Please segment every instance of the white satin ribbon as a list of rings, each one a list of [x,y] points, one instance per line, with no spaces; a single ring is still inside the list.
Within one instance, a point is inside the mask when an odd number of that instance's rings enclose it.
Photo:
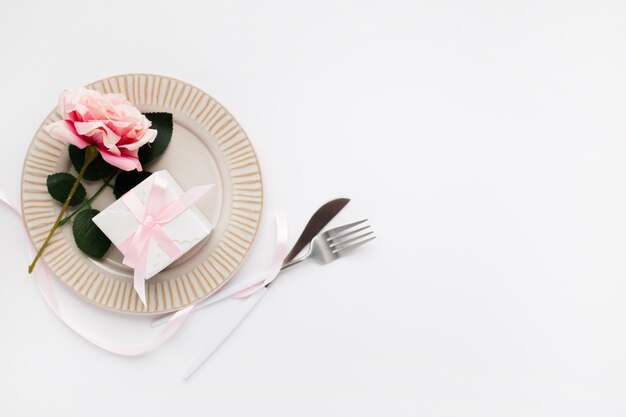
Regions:
[[[154,340],[144,344],[130,345],[103,341],[91,336],[71,323],[63,312],[59,304],[55,293],[47,266],[40,261],[33,271],[37,284],[47,303],[56,316],[67,326],[81,337],[103,350],[122,356],[136,356],[141,355],[159,346],[175,334],[189,314],[194,309],[195,305],[188,306],[176,312],[169,316],[165,325]],[[276,212],[277,232],[277,238],[276,253],[272,267],[268,273],[263,274],[265,282],[271,282],[280,270],[280,264],[276,270],[276,264],[280,254],[284,252],[286,255],[287,236],[285,214],[282,210]],[[35,249],[28,235],[22,214],[19,208],[9,200],[5,194],[0,189],[0,201],[12,210],[20,219],[27,236],[29,253],[34,257]],[[228,297],[220,296],[214,303]],[[285,257],[283,253],[281,260]]]

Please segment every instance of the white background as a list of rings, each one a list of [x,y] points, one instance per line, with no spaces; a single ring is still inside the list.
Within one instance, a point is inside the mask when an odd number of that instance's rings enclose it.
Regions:
[[[26,242],[17,220],[4,208],[0,217],[0,415],[5,416],[435,416],[626,416],[626,4],[622,1],[337,1],[193,2],[179,1],[36,2],[0,0],[0,188],[17,201],[23,156],[36,129],[55,104],[60,90],[129,71],[170,75],[203,88],[229,108],[247,132],[257,150],[264,174],[266,202],[262,229],[243,272],[256,272],[270,263],[274,208],[286,208],[294,235],[322,202],[343,195],[353,199],[334,224],[369,217],[379,238],[350,257],[328,266],[306,265],[281,279],[221,350],[187,383],[179,377],[191,358],[237,301],[194,313],[175,338],[144,358],[120,358],[95,348],[72,333],[52,315],[26,271]],[[100,311],[61,289],[62,303],[78,324],[112,340],[143,341],[155,334],[143,322]]]

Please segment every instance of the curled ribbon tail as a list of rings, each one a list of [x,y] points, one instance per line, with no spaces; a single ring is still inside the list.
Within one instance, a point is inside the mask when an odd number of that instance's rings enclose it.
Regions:
[[[149,240],[145,241],[142,249],[137,258],[132,260],[134,270],[133,279],[133,285],[136,292],[138,296],[144,305],[147,306],[146,299],[145,291],[146,269],[149,247]],[[123,260],[126,261],[126,256]]]

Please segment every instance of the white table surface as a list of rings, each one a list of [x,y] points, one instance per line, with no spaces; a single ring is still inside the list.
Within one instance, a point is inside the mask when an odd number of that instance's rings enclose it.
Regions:
[[[626,5],[621,1],[471,1],[199,2],[176,1],[40,2],[0,1],[0,188],[17,201],[23,156],[38,125],[55,104],[59,91],[112,75],[131,72],[166,74],[200,86],[227,106],[249,134],[262,164],[266,194],[263,229],[242,272],[256,272],[270,262],[274,208],[285,208],[295,234],[320,202],[346,195],[354,199],[334,224],[369,217],[379,238],[350,257],[326,267],[310,264],[278,281],[250,317],[189,382],[179,377],[201,344],[234,307],[236,300],[193,314],[175,338],[144,358],[120,358],[95,348],[72,333],[49,311],[26,269],[29,260],[22,230],[12,214],[0,208],[0,416],[481,416],[622,416],[626,415]],[[130,320],[86,304],[60,287],[62,305],[78,324],[112,340],[143,341],[155,334],[145,320]]]

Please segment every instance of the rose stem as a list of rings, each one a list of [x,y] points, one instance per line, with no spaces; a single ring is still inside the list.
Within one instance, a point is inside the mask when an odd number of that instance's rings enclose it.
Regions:
[[[97,197],[106,187],[110,185],[109,183],[117,173],[115,173],[108,178],[107,178],[98,190],[94,193],[92,197],[89,198],[84,202],[70,214],[64,218],[60,221],[59,226],[63,226],[65,224],[75,215],[82,211],[85,206],[90,206],[90,203],[97,198]]]
[[[87,168],[92,161],[96,159],[99,153],[96,147],[90,144],[85,151],[85,159],[77,178],[72,187],[65,201],[59,214],[46,239],[28,268],[28,272],[31,274],[37,262],[42,255],[51,238],[58,227],[73,196],[74,195]]]

